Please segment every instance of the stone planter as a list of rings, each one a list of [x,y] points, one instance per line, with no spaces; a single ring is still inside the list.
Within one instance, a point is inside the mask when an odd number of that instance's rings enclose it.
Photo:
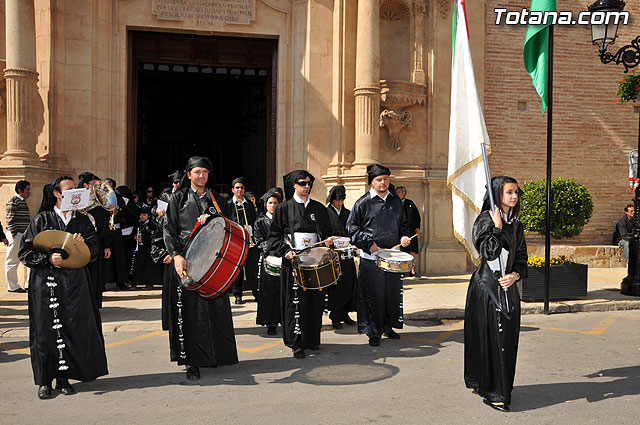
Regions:
[[[551,265],[550,270],[550,289],[549,294],[550,300],[555,301],[587,297],[587,274],[588,266],[584,264],[564,264],[562,265]],[[528,277],[517,284],[522,301],[544,301],[544,267],[528,267]]]

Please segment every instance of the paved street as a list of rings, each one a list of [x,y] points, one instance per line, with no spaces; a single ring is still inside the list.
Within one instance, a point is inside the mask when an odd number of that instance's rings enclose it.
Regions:
[[[0,299],[2,328],[14,327],[0,339],[0,397],[3,406],[0,423],[14,424],[44,422],[75,423],[175,423],[182,421],[193,423],[333,423],[344,424],[379,423],[559,423],[568,424],[601,423],[636,424],[640,415],[640,311],[599,312],[524,316],[511,414],[495,412],[463,386],[463,322],[456,320],[440,322],[410,321],[401,332],[402,339],[398,341],[384,339],[377,349],[369,348],[365,337],[356,334],[352,327],[338,332],[325,325],[320,351],[309,353],[306,360],[294,360],[279,337],[267,337],[265,330],[255,327],[255,302],[233,307],[240,360],[238,365],[216,369],[204,369],[199,383],[187,382],[183,369],[168,361],[168,343],[166,333],[159,331],[159,290],[110,294],[104,310],[106,343],[110,374],[91,383],[76,383],[78,394],[70,397],[58,395],[52,400],[38,401],[29,361],[25,325],[26,304],[22,300]],[[111,328],[110,317],[130,316],[132,325]],[[136,309],[124,307],[131,298],[136,298]]]

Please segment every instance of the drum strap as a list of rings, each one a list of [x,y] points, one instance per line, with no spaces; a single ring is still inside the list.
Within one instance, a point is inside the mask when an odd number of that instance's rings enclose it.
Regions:
[[[290,240],[292,244],[295,244],[294,232],[295,210],[294,211],[295,204],[295,200],[294,200],[287,206],[288,216],[289,228],[290,236]],[[292,249],[294,248],[296,247],[292,247]]]
[[[210,189],[209,192],[208,190],[211,199],[217,212],[221,214],[222,214],[221,210],[215,198],[215,197],[211,191]]]

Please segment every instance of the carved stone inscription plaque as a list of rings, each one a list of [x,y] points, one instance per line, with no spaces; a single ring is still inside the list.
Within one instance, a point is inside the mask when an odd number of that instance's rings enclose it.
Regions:
[[[189,21],[194,23],[199,26],[210,27],[217,26],[221,23],[230,24],[242,24],[249,25],[255,18],[255,4],[256,0],[152,0],[152,13],[159,19],[168,20]]]

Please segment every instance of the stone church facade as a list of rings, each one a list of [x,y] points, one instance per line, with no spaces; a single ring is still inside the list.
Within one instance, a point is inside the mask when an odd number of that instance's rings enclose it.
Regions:
[[[446,185],[449,117],[452,0],[0,0],[0,65],[5,72],[0,87],[0,218],[17,179],[27,178],[35,191],[29,207],[36,213],[42,185],[56,175],[78,173],[87,170],[138,189],[157,168],[165,175],[174,170],[152,151],[174,149],[164,157],[192,154],[188,138],[166,139],[162,148],[155,147],[150,124],[164,124],[161,119],[147,120],[146,111],[175,108],[175,84],[190,84],[217,75],[229,82],[259,80],[260,111],[246,119],[261,127],[247,137],[257,145],[247,144],[242,157],[233,155],[233,143],[220,141],[213,162],[223,168],[235,160],[259,164],[253,189],[258,193],[281,182],[281,176],[292,169],[305,168],[317,177],[312,196],[322,202],[331,186],[342,183],[347,189],[347,206],[367,190],[366,166],[375,161],[392,168],[392,183],[405,186],[423,215],[419,269],[423,273],[465,272],[470,267],[465,250],[453,237],[450,195]],[[503,115],[503,109],[528,101],[529,112],[538,109],[534,92],[520,62],[524,28],[502,28],[493,24],[493,7],[528,7],[529,1],[466,1],[478,87],[485,106],[490,137],[496,137],[491,163],[497,172],[517,175],[523,159],[501,145],[521,124],[522,116]],[[216,85],[210,97],[218,109],[203,120],[216,124],[216,118],[225,117],[224,105],[235,100]],[[607,211],[587,242],[601,243],[608,222],[622,213]],[[623,135],[609,134],[624,152],[634,146],[633,127]],[[587,33],[582,60],[595,70],[599,65]],[[521,88],[517,96],[499,97],[504,86],[495,76],[503,74],[510,84]],[[527,179],[544,177],[539,160],[524,172]],[[159,78],[163,71],[194,77],[171,80]],[[532,112],[527,119],[539,137],[541,128]],[[566,35],[565,40],[586,36],[582,30]],[[623,191],[624,181],[614,184],[614,190]],[[530,152],[543,160],[545,151]],[[503,47],[505,36],[515,44]],[[607,191],[596,186],[595,197]],[[141,87],[146,74],[149,86]],[[500,66],[500,59],[514,67]],[[618,77],[610,76],[609,85]]]

